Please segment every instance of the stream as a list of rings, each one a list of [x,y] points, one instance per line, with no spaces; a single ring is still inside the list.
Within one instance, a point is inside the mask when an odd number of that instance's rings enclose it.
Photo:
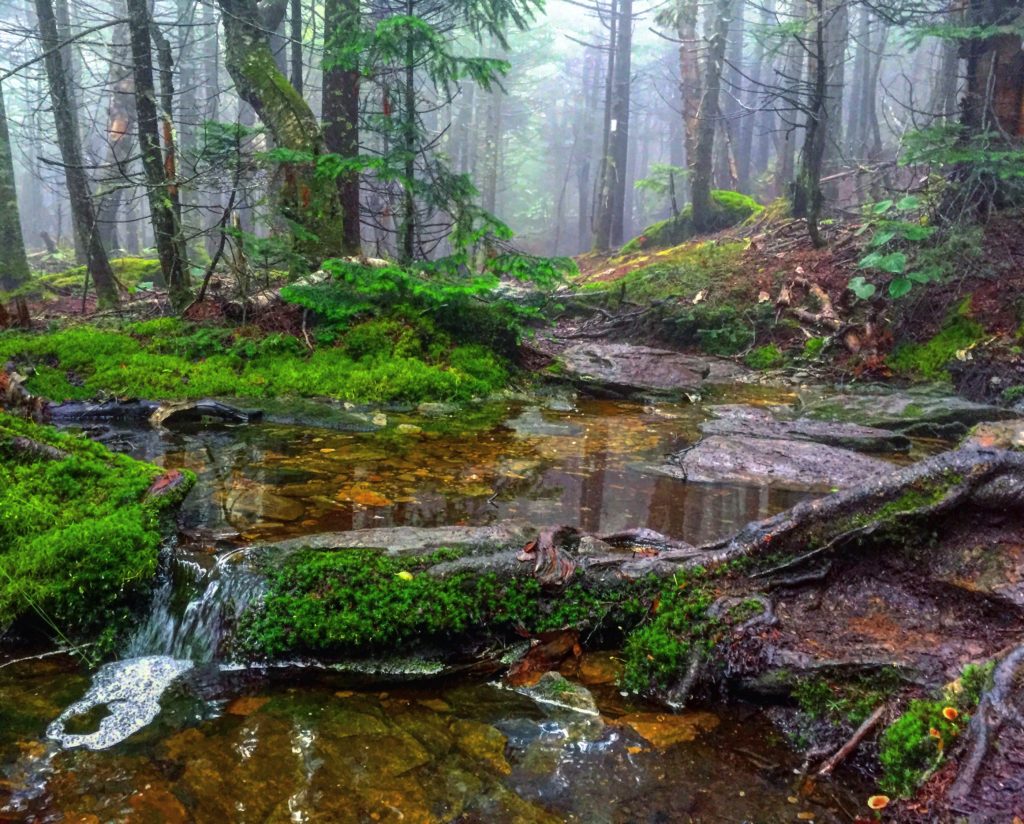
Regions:
[[[619,692],[615,652],[588,652],[564,675],[591,691],[593,704],[572,707],[474,675],[436,677],[422,662],[380,661],[329,667],[302,660],[260,669],[234,663],[222,652],[236,616],[263,591],[239,546],[318,533],[398,526],[421,528],[502,523],[569,524],[600,534],[642,525],[697,545],[791,506],[808,494],[750,487],[689,484],[649,471],[661,456],[695,441],[705,404],[640,403],[553,397],[541,402],[510,402],[455,412],[428,406],[415,410],[351,410],[303,405],[302,415],[271,410],[264,424],[179,432],[128,430],[115,433],[114,447],[167,468],[191,468],[199,480],[182,507],[183,542],[166,551],[150,611],[133,630],[120,658],[90,673],[69,657],[53,656],[0,664],[0,822],[502,822],[853,821],[869,790],[848,770],[807,796],[798,794],[800,755],[760,708],[740,703],[703,706],[674,714]],[[789,404],[795,399],[786,389],[738,386],[722,390],[704,403]]]

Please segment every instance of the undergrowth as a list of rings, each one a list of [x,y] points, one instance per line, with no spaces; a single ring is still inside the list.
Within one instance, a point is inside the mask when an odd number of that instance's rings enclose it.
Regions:
[[[878,758],[882,768],[881,788],[886,792],[901,797],[911,797],[924,780],[941,765],[950,748],[965,729],[985,690],[990,687],[994,665],[990,663],[985,665],[968,665],[955,685],[935,697],[912,700],[904,712],[882,733]]]
[[[20,369],[33,372],[26,386],[31,392],[57,401],[88,399],[104,394],[164,399],[233,396],[237,397],[324,396],[359,402],[462,400],[491,393],[506,384],[509,370],[504,360],[480,344],[456,344],[450,335],[422,318],[396,318],[358,322],[322,341],[311,353],[297,337],[280,334],[264,335],[255,329],[199,326],[168,318],[113,328],[84,325],[43,334],[0,332],[0,361],[13,361]]]

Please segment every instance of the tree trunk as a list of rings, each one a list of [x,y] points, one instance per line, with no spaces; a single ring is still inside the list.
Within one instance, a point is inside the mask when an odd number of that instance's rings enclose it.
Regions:
[[[790,195],[794,182],[796,143],[795,134],[798,127],[797,101],[792,98],[800,95],[803,81],[803,70],[805,62],[805,33],[794,35],[788,48],[780,82],[792,90],[787,113],[779,115],[778,156],[776,186],[777,192],[786,196]],[[808,13],[808,5],[806,0],[793,0],[790,18],[793,21],[805,20]]]
[[[1024,139],[1024,53],[1021,35],[1013,33],[1001,33],[994,36],[969,40],[963,43],[962,51],[966,61],[966,90],[963,102],[963,124],[973,133],[997,131],[1011,139]],[[979,27],[1007,26],[1019,21],[1021,10],[1018,0],[971,0],[968,7],[967,24]]]
[[[714,8],[714,15],[707,20],[708,39],[703,86],[703,94],[697,114],[697,130],[693,156],[691,162],[691,189],[693,227],[699,232],[709,231],[714,227],[715,209],[712,197],[713,151],[716,130],[720,120],[719,98],[731,5],[730,0],[718,0]]]
[[[45,64],[58,139],[69,195],[75,234],[86,254],[88,272],[95,286],[101,304],[112,305],[118,302],[116,282],[100,236],[85,170],[79,137],[72,114],[66,68],[64,64],[51,0],[34,0],[41,34],[41,45],[45,55]]]
[[[360,12],[358,0],[326,0],[324,8],[324,27],[325,58],[323,62],[323,96],[322,115],[325,149],[347,159],[355,159],[359,154],[359,70],[354,56],[347,53],[358,31],[360,23]],[[343,223],[343,252],[348,255],[359,255],[361,247],[360,216],[360,182],[358,173],[352,172],[338,176],[337,187]]]
[[[303,95],[304,83],[303,50],[303,39],[304,31],[302,13],[302,0],[291,0],[289,16],[290,20],[290,65],[292,86],[299,95]]]
[[[814,0],[815,17],[812,21],[812,37],[807,40],[808,74],[810,85],[806,114],[805,138],[800,157],[800,164],[793,196],[793,216],[806,218],[810,238],[816,248],[823,244],[819,229],[819,222],[823,198],[820,185],[828,131],[828,66],[826,56],[826,26],[824,0]]]
[[[312,110],[278,69],[267,40],[267,31],[276,29],[284,8],[274,8],[274,18],[261,14],[255,0],[217,0],[221,9],[225,36],[225,65],[235,84],[239,96],[252,107],[267,128],[275,146],[309,157],[281,164],[285,180],[280,199],[282,214],[303,229],[295,242],[297,251],[315,265],[325,257],[345,254],[343,224],[336,183],[316,177],[316,158],[323,153],[323,136]]]
[[[172,176],[174,166],[173,147],[169,145],[166,161],[160,145],[160,121],[157,109],[150,42],[152,34],[147,0],[127,0],[128,7],[139,143],[145,175],[154,237],[164,279],[174,305],[181,308],[189,301],[187,262],[182,253],[182,238],[179,215],[175,213],[174,201],[176,189]]]
[[[747,112],[740,122],[737,146],[738,177],[741,191],[751,191],[753,178],[763,172],[767,164],[768,135],[758,132],[758,139],[755,146],[754,135],[765,119],[758,106],[759,90],[764,77],[765,48],[763,32],[755,41],[754,50],[748,72],[750,79],[744,82],[748,87],[743,99]],[[762,8],[761,27],[765,31],[774,15],[775,0],[767,0]]]
[[[414,260],[416,249],[416,207],[413,183],[415,176],[415,154],[417,115],[415,81],[415,50],[411,37],[406,47],[403,94],[404,122],[403,134],[404,148],[406,154],[405,167],[406,184],[403,199],[403,216],[400,228],[400,253],[402,261],[407,264]],[[406,15],[413,18],[415,11],[415,0],[406,0]]]
[[[65,77],[70,116],[75,132],[76,138],[81,146],[82,136],[79,118],[79,104],[75,78],[81,77],[74,45],[68,42],[71,38],[71,25],[68,0],[55,0],[54,7],[58,37],[61,43],[66,43],[61,49],[61,56]],[[76,262],[83,265],[86,261],[86,252],[77,233],[74,233],[74,241]]]
[[[12,153],[2,89],[0,86],[0,290],[12,290],[29,279],[30,271],[26,255],[19,214]]]
[[[110,90],[110,99],[108,104],[106,137],[107,151],[98,188],[97,218],[99,230],[105,246],[109,251],[119,248],[118,230],[118,218],[125,190],[130,181],[129,168],[135,144],[134,78],[130,63],[129,31],[127,25],[119,25],[113,30],[111,59],[107,85]]]
[[[618,24],[618,0],[611,0],[609,19],[609,32],[607,66],[605,78],[605,93],[601,156],[593,207],[593,243],[592,247],[595,252],[607,252],[611,245],[612,209],[611,197],[613,189],[610,183],[611,169],[610,151],[612,143],[613,103],[615,88]]]
[[[822,162],[823,174],[827,176],[838,170],[844,154],[842,140],[842,119],[845,79],[846,50],[849,37],[849,12],[846,0],[829,0],[826,9],[824,57],[827,69],[826,88],[826,130],[824,152]],[[838,196],[838,183],[831,183],[828,187],[828,199],[835,200]]]
[[[628,173],[630,106],[632,78],[631,73],[633,9],[633,0],[619,0],[620,11],[619,15],[617,51],[615,67],[615,92],[612,114],[614,126],[611,132],[610,156],[612,162],[614,190],[612,194],[610,244],[615,248],[621,246],[625,240],[624,235],[626,192]]]

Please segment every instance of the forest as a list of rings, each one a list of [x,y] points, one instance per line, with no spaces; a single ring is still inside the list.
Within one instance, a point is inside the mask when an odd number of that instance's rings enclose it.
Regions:
[[[0,0],[0,822],[589,822],[1015,822],[1024,821],[1024,0]]]

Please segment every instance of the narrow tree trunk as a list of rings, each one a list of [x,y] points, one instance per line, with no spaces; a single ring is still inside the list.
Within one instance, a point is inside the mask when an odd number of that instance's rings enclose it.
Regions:
[[[116,282],[98,230],[95,211],[86,176],[79,137],[71,111],[71,102],[65,69],[51,0],[34,0],[41,36],[41,45],[45,55],[45,64],[58,139],[69,195],[75,234],[86,254],[88,272],[95,286],[101,304],[109,305],[118,303]]]
[[[416,208],[413,184],[415,177],[415,149],[417,125],[417,118],[415,83],[415,56],[414,45],[410,37],[406,50],[405,80],[404,85],[404,147],[406,155],[405,168],[406,181],[403,202],[403,217],[401,225],[401,235],[400,252],[403,262],[409,263],[415,258],[416,232]],[[415,11],[415,0],[406,0],[406,15],[413,18]]]
[[[358,0],[326,0],[324,8],[324,38],[325,46],[322,117],[325,149],[347,159],[355,159],[359,153],[359,70],[349,48],[358,32],[360,12]],[[338,177],[337,186],[343,222],[343,254],[359,255],[361,246],[360,217],[360,189],[359,174],[352,172]]]
[[[846,76],[845,69],[847,44],[849,39],[849,12],[846,0],[830,0],[826,8],[824,57],[827,69],[826,90],[826,131],[824,153],[822,161],[823,175],[828,175],[838,170],[843,157],[842,112]],[[828,184],[827,198],[834,201],[838,196],[838,183]]]
[[[865,103],[866,86],[870,72],[870,9],[866,6],[860,8],[858,13],[852,79],[848,96],[849,101],[846,130],[846,146],[849,156],[854,160],[862,159],[864,155],[864,142],[860,125],[862,121],[862,110]]]
[[[714,139],[720,116],[719,97],[731,6],[730,0],[718,0],[707,24],[708,39],[703,86],[703,95],[697,115],[697,132],[691,164],[691,190],[693,223],[696,230],[700,232],[710,231],[714,226],[715,209],[711,193],[712,184]]]
[[[800,166],[794,191],[793,204],[793,216],[806,218],[809,236],[816,247],[820,247],[823,242],[818,228],[823,199],[820,183],[828,129],[828,105],[827,88],[828,68],[826,56],[825,17],[824,0],[814,0],[815,17],[812,22],[813,36],[807,40],[808,58],[808,76],[811,83],[806,115],[805,139],[800,158]]]
[[[75,130],[76,138],[81,146],[82,137],[79,118],[79,104],[75,79],[80,77],[77,57],[74,45],[68,42],[71,38],[71,25],[68,0],[55,0],[54,7],[58,37],[61,43],[66,43],[61,49],[61,58],[66,81],[66,87],[71,121]],[[74,233],[74,243],[76,262],[83,265],[86,261],[86,252],[77,233]]]
[[[26,255],[19,214],[12,152],[3,96],[2,87],[0,87],[0,290],[12,290],[29,279],[30,271]]]
[[[745,82],[747,89],[743,99],[747,112],[740,122],[738,131],[737,152],[739,187],[743,191],[752,191],[751,179],[762,172],[767,164],[768,135],[759,133],[756,145],[753,137],[764,119],[758,107],[760,84],[764,78],[765,47],[764,34],[756,38],[748,73],[750,79]],[[762,29],[766,30],[774,14],[775,0],[768,0],[763,4],[761,23]]]
[[[290,20],[290,34],[291,40],[290,47],[291,81],[293,87],[299,95],[303,95],[304,83],[303,50],[303,37],[304,31],[302,13],[302,0],[291,0],[289,16]]]
[[[790,103],[788,112],[780,116],[779,125],[778,156],[776,186],[777,192],[789,197],[794,183],[794,177],[796,146],[797,114],[795,105]],[[782,78],[780,82],[791,89],[800,89],[803,81],[803,69],[805,62],[806,36],[802,33],[794,36],[787,49]],[[808,14],[808,3],[804,0],[793,0],[790,17],[792,22],[805,20]]]
[[[611,223],[610,242],[612,247],[620,247],[624,241],[625,208],[628,171],[630,120],[632,35],[633,13],[633,0],[619,0],[620,11],[619,15],[617,51],[615,67],[615,92],[612,116],[615,127],[611,133],[610,155],[613,169],[612,181],[614,186],[611,201]]]
[[[106,157],[99,182],[97,214],[98,227],[105,246],[109,251],[119,248],[118,227],[118,217],[124,197],[125,188],[130,181],[129,168],[135,144],[134,76],[130,65],[129,31],[127,25],[119,25],[113,30],[108,81],[110,96],[107,110]]]
[[[610,150],[612,145],[613,103],[615,87],[618,27],[618,0],[611,0],[609,19],[609,32],[607,66],[605,80],[605,94],[601,153],[599,171],[593,205],[593,243],[592,247],[595,252],[608,252],[611,244],[612,211],[610,178],[611,172]]]

